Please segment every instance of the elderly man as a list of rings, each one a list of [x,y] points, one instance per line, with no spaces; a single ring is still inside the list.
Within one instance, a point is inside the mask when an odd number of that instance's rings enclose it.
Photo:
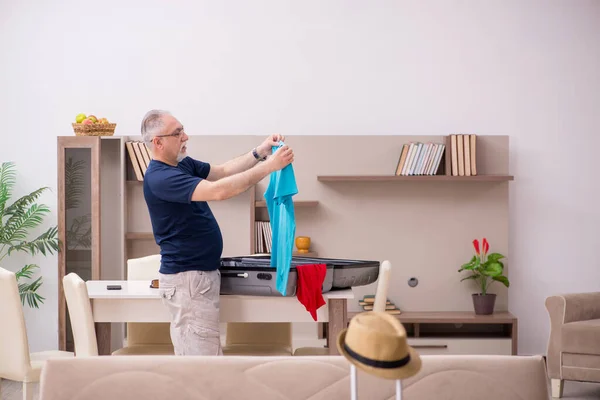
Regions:
[[[293,151],[287,146],[281,146],[271,155],[272,148],[285,138],[279,135],[271,135],[261,144],[247,153],[220,165],[214,165],[186,156],[186,145],[188,138],[181,123],[167,111],[151,110],[144,116],[141,126],[141,133],[153,156],[145,174],[143,185],[144,196],[150,215],[154,237],[161,250],[161,264],[159,274],[160,294],[171,315],[171,336],[176,355],[222,355],[219,328],[220,260],[223,246],[221,231],[206,201],[224,200],[242,193],[272,172],[282,169],[293,161]]]

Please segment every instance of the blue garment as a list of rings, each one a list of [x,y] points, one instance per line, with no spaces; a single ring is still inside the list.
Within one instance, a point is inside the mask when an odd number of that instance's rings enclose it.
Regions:
[[[292,256],[296,226],[295,219],[294,206],[292,196],[298,193],[295,177],[292,164],[290,164],[280,170],[271,173],[269,184],[264,194],[265,199],[270,219],[270,223],[272,234],[272,243],[271,266],[277,268],[276,281],[276,289],[285,297]],[[280,142],[279,146],[273,146],[273,152],[284,143]]]
[[[189,270],[200,270],[211,271],[219,268],[223,245],[222,235],[218,224],[208,204],[203,201],[196,202],[191,200],[193,192],[200,181],[207,178],[210,171],[210,164],[195,160],[190,157],[185,157],[176,167],[156,160],[151,160],[144,177],[143,190],[151,221],[155,241],[160,246],[161,260],[160,272],[164,274],[171,274]]]

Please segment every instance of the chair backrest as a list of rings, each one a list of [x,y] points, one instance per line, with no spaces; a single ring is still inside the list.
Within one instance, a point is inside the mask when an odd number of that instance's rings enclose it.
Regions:
[[[152,279],[159,279],[159,273],[161,258],[160,254],[153,255],[127,260],[127,280],[148,280],[149,284]]]
[[[98,356],[98,349],[91,304],[85,282],[76,273],[70,273],[64,277],[63,282],[64,292],[73,335],[76,357],[83,357]]]
[[[276,323],[255,323],[227,323],[226,340],[226,345],[244,344],[259,345],[278,345],[291,347],[292,343],[292,328],[291,323],[286,322]]]
[[[22,306],[20,299],[16,276],[13,272],[0,268],[0,321],[2,321],[2,328],[0,328],[0,378],[20,381],[24,380],[26,374],[31,367],[28,340]]]
[[[139,344],[172,344],[170,333],[170,323],[127,323],[127,346]],[[160,254],[153,255],[127,260],[127,280],[143,280],[147,281],[150,286],[151,280],[159,278],[159,273],[161,258]]]

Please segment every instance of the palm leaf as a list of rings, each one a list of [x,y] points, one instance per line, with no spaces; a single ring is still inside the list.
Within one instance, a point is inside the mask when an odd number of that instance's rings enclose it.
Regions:
[[[23,251],[31,255],[35,255],[39,253],[43,254],[45,256],[47,251],[51,254],[59,249],[59,242],[57,238],[57,227],[52,227],[32,241],[28,242],[24,241],[8,248],[8,255],[16,251]]]
[[[7,202],[10,196],[9,195],[9,190],[8,186],[2,185],[0,185],[0,243],[4,242],[4,222],[3,224],[4,216],[4,209]]]
[[[38,199],[41,194],[45,191],[51,189],[48,187],[42,187],[27,195],[23,196],[17,200],[11,205],[5,209],[5,215],[12,215],[16,213],[20,210],[23,211],[36,200]]]
[[[42,277],[40,276],[34,281],[30,283],[23,283],[19,284],[19,290],[20,298],[23,305],[26,301],[30,307],[39,308],[39,304],[44,302],[45,298],[36,292],[42,284]]]
[[[35,264],[28,264],[15,273],[16,279],[18,280],[22,278],[31,279],[33,275],[33,270],[39,268],[39,266]]]
[[[43,216],[49,213],[50,209],[45,205],[32,204],[26,212],[19,212],[12,215],[6,223],[4,227],[3,238],[4,243],[12,244],[13,241],[22,241],[26,240],[28,234],[27,230],[36,228],[38,226],[43,222]]]
[[[11,196],[13,187],[16,183],[16,177],[15,164],[12,162],[5,162],[0,165],[0,225],[4,216],[4,211],[6,203]]]

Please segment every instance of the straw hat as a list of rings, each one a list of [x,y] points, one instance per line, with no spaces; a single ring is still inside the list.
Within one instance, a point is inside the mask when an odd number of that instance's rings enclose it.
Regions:
[[[411,377],[419,372],[422,364],[419,354],[407,344],[406,330],[397,318],[384,312],[363,312],[351,319],[349,327],[341,332],[337,339],[337,346],[340,353],[352,364],[370,374],[386,379],[402,379]]]

